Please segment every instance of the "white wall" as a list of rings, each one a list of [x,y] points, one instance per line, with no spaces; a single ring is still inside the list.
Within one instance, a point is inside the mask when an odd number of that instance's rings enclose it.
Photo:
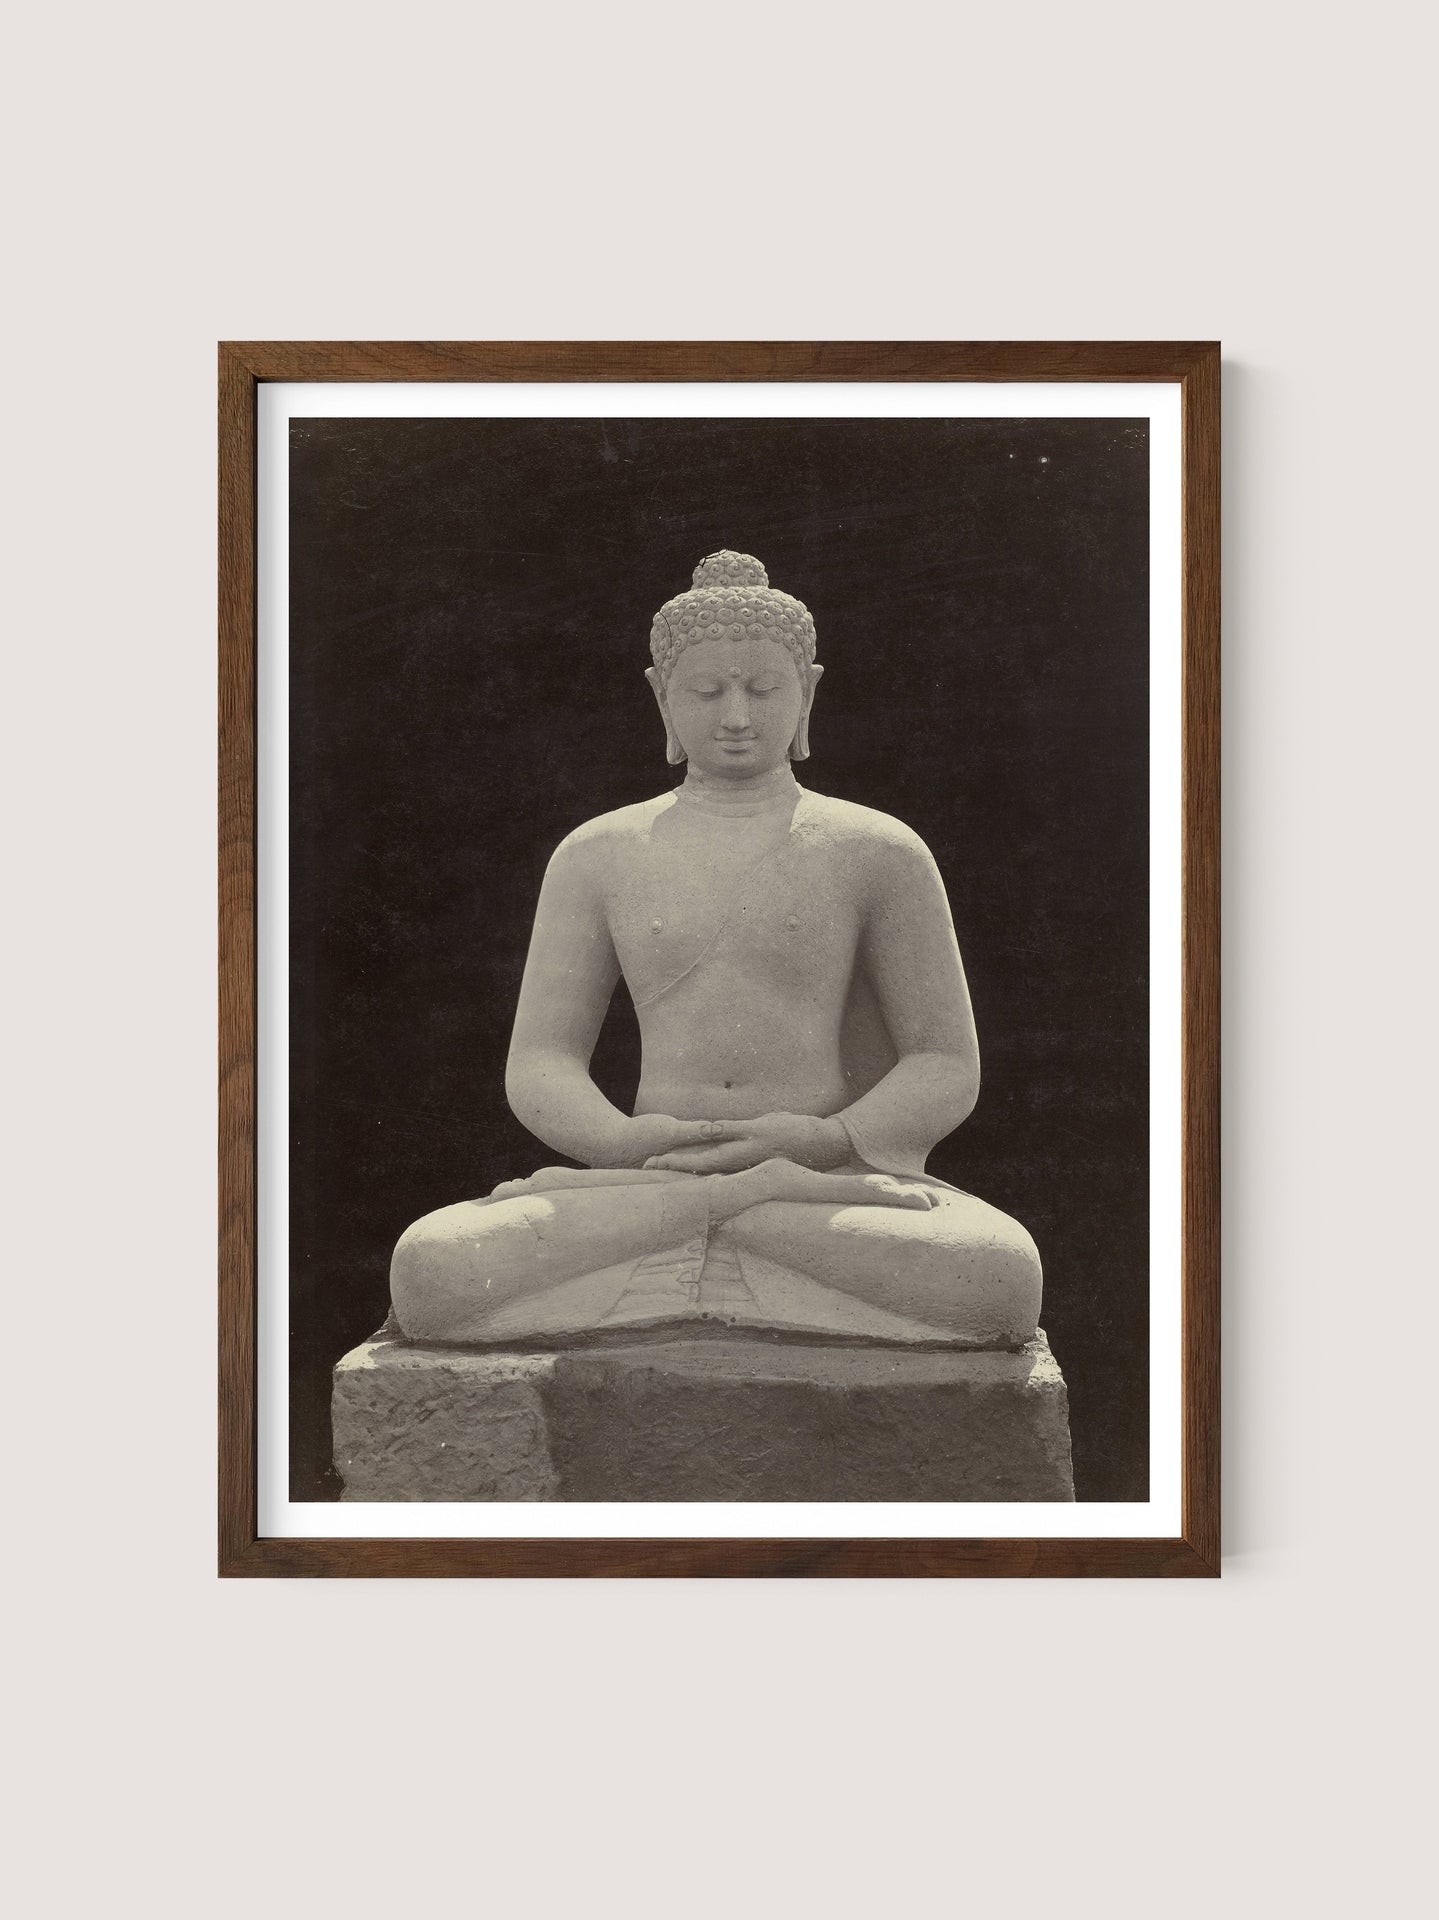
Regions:
[[[33,8],[12,28],[7,430],[6,806],[16,846],[8,956],[21,1071],[12,1139],[9,1491],[27,1914],[475,1911],[672,1913],[1393,1912],[1421,1891],[1422,1672],[1433,1520],[1429,1103],[1434,691],[1432,302],[1420,185],[1433,53],[1419,6],[821,6],[452,8],[262,3],[227,11],[142,4]],[[212,1575],[213,343],[219,337],[1222,337],[1226,348],[1226,1575],[1220,1584],[220,1583]]]

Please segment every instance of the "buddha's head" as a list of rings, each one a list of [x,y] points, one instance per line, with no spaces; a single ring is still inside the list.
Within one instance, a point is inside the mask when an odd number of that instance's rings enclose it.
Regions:
[[[815,626],[802,602],[769,586],[765,567],[754,557],[726,550],[707,556],[694,570],[692,589],[668,601],[655,616],[651,634],[652,668],[646,672],[665,724],[668,759],[673,766],[687,759],[697,771],[720,779],[747,779],[808,756],[808,720],[822,668],[815,664]]]

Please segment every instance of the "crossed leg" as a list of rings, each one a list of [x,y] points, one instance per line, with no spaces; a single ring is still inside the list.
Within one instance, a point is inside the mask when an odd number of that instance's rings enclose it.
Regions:
[[[391,1288],[397,1319],[408,1337],[455,1344],[524,1331],[581,1331],[602,1321],[624,1284],[584,1284],[669,1248],[697,1279],[704,1255],[708,1219],[704,1183],[686,1174],[546,1171],[529,1181],[509,1183],[488,1201],[465,1201],[426,1215],[403,1234],[392,1259]],[[976,1346],[1014,1348],[1034,1335],[1043,1281],[1034,1241],[1019,1223],[976,1197],[946,1189],[907,1190],[912,1204],[834,1204],[826,1200],[762,1200],[728,1215],[727,1234],[742,1257],[746,1250],[817,1283]],[[786,1166],[779,1178],[807,1192],[873,1192],[875,1179],[811,1175]],[[723,1176],[729,1194],[738,1198],[744,1176]],[[674,1282],[676,1312],[685,1312],[689,1296]]]
[[[672,1244],[691,1223],[677,1221],[674,1199],[666,1200],[665,1187],[698,1188],[688,1176],[659,1174],[621,1183],[589,1184],[579,1175],[570,1191],[517,1182],[496,1191],[505,1197],[459,1202],[423,1216],[403,1233],[391,1260],[391,1296],[399,1326],[412,1339],[454,1343],[490,1338],[492,1323],[511,1305]],[[705,1212],[702,1196],[697,1196],[701,1255]],[[577,1330],[582,1330],[584,1306],[576,1301]]]
[[[730,1229],[743,1257],[745,1249],[881,1309],[916,1320],[979,1347],[1010,1348],[1022,1345],[1036,1333],[1042,1290],[1042,1266],[1032,1238],[1020,1223],[972,1194],[930,1188],[935,1204],[926,1212],[879,1206],[832,1207],[783,1201],[763,1202],[733,1217]]]

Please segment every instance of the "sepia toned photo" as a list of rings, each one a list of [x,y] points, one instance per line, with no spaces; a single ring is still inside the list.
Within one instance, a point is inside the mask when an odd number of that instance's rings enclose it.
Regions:
[[[1150,433],[1147,418],[356,418],[293,417],[288,429],[289,1499],[317,1503],[1128,1503],[1149,1498]]]

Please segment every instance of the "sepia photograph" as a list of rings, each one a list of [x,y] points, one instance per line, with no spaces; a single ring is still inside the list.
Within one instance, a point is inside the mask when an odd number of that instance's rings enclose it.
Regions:
[[[287,417],[287,1381],[288,1501],[386,1509],[414,1503],[927,1503],[1024,1505],[1145,1504],[1151,1490],[1150,887],[1151,431],[1146,411],[1013,417],[358,417],[297,408]]]

